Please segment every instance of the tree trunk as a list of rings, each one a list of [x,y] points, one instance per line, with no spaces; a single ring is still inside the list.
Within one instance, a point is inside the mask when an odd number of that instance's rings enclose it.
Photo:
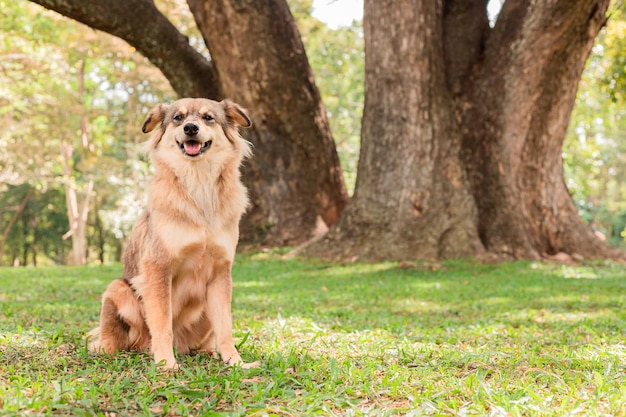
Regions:
[[[98,259],[101,265],[103,265],[105,261],[105,245],[106,241],[105,234],[105,230],[100,214],[99,203],[100,203],[99,199],[96,199],[95,202],[93,214],[94,219],[95,237],[98,253]]]
[[[314,246],[310,253],[342,258],[393,259],[467,256],[480,254],[483,247],[503,258],[537,259],[564,252],[575,257],[623,257],[623,253],[599,240],[579,217],[564,182],[561,151],[579,79],[593,42],[604,21],[609,0],[554,0],[538,2],[507,0],[494,28],[490,29],[486,13],[487,0],[404,0],[391,6],[372,0],[365,1],[366,88],[360,160],[355,194],[342,219],[322,243]]]
[[[71,237],[72,241],[72,250],[69,261],[70,265],[84,265],[87,261],[87,238],[86,234],[90,202],[94,181],[90,177],[83,200],[79,201],[75,182],[71,178],[75,176],[74,162],[73,158],[74,150],[74,146],[68,142],[62,142],[61,147],[61,153],[66,181],[65,180],[66,201],[69,224],[69,231],[61,238],[66,239]],[[80,63],[78,74],[78,100],[82,110],[79,123],[80,139],[81,145],[84,152],[88,152],[92,151],[92,146],[89,141],[87,117],[84,110],[85,92],[84,93],[85,60]]]
[[[478,237],[476,208],[469,190],[469,183],[460,161],[460,132],[450,108],[452,102],[446,86],[443,55],[442,22],[442,2],[429,0],[402,0],[395,3],[366,0],[364,19],[365,49],[365,103],[362,128],[362,140],[355,193],[344,215],[325,239],[309,249],[312,254],[341,258],[391,259],[468,257],[483,253]]]
[[[479,232],[486,249],[509,258],[526,258],[535,259],[563,252],[578,257],[622,257],[622,252],[599,240],[579,216],[565,184],[563,174],[562,148],[579,81],[595,37],[604,23],[609,0],[556,0],[531,3],[523,1],[510,0],[505,3],[495,26],[484,39],[484,51],[474,54],[473,72],[466,77],[456,77],[466,86],[458,95],[457,110],[464,109],[463,155],[479,210]],[[464,46],[447,50],[447,56],[455,56]],[[451,24],[448,28],[452,34],[455,29]]]
[[[245,240],[256,239],[273,245],[295,244],[311,238],[319,224],[334,225],[347,202],[347,195],[338,158],[324,109],[293,16],[284,0],[237,1],[233,0],[187,0],[209,48],[224,95],[249,108],[254,124],[246,136],[254,145],[255,156],[247,162],[244,171],[244,181],[248,186],[252,204],[242,224],[242,235]]]
[[[68,261],[69,265],[85,265],[87,261],[86,257],[87,251],[87,238],[86,234],[90,200],[93,187],[93,180],[90,180],[84,198],[79,202],[77,192],[73,185],[67,183],[65,188],[66,194],[67,209],[70,228],[68,232],[63,236],[63,240],[71,237],[72,245],[72,249]]]
[[[27,214],[26,216],[21,218],[23,229],[23,234],[24,240],[22,248],[22,255],[21,266],[25,267],[28,266],[28,255],[29,249],[28,234],[30,233],[29,226],[29,218]]]

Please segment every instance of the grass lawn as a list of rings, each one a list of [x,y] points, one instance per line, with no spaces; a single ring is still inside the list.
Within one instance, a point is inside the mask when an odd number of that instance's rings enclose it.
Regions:
[[[626,415],[626,266],[607,263],[578,266],[525,262],[485,265],[463,262],[425,263],[403,270],[395,263],[333,265],[317,261],[285,260],[270,254],[239,255],[236,262],[233,308],[235,337],[245,361],[262,361],[259,369],[228,368],[204,355],[177,357],[182,368],[176,373],[159,372],[147,354],[93,355],[86,351],[83,335],[97,324],[100,295],[110,280],[120,275],[121,266],[0,269],[0,415],[98,415],[102,416],[201,415],[307,416],[312,415],[373,416],[399,415],[582,416]]]

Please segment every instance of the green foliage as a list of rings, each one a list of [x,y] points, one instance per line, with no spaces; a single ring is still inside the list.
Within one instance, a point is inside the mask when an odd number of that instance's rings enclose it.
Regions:
[[[5,251],[4,264],[16,263],[21,265],[36,264],[62,263],[69,248],[69,242],[58,238],[67,231],[68,222],[66,213],[58,208],[64,208],[65,202],[65,195],[58,190],[53,189],[43,192],[27,184],[22,184],[17,186],[8,185],[6,191],[0,194],[0,224],[8,225],[14,215],[16,208],[25,197],[29,196],[23,211],[9,231],[5,245]]]
[[[335,265],[313,261],[285,260],[269,254],[252,254],[236,258],[233,307],[236,340],[246,361],[261,360],[261,368],[252,370],[230,369],[205,355],[179,356],[181,370],[175,374],[157,371],[147,354],[125,353],[112,357],[87,353],[82,335],[97,324],[100,295],[109,281],[120,275],[120,267],[0,269],[0,415],[79,415],[348,415],[510,415],[514,416],[619,415],[626,413],[624,329],[626,318],[624,265],[608,264],[565,265],[527,262],[480,266],[471,262],[421,263],[404,270],[391,263]]]
[[[71,188],[82,194],[91,180],[95,181],[93,202],[100,210],[97,217],[92,216],[92,226],[102,216],[117,220],[115,225],[108,224],[99,231],[109,235],[107,239],[114,243],[115,234],[126,234],[137,215],[135,200],[142,201],[144,195],[136,189],[148,172],[146,163],[139,163],[138,144],[144,140],[139,129],[147,111],[157,102],[174,99],[171,89],[163,76],[131,47],[117,39],[47,11],[24,0],[13,2],[0,1],[3,13],[0,19],[0,58],[3,62],[3,69],[0,73],[0,184],[0,194],[7,191],[6,185],[27,185],[37,189],[42,199],[50,191],[55,197]],[[65,246],[60,237],[69,229],[64,198],[55,198],[53,207],[59,215],[47,219],[65,223],[36,232],[45,234],[55,230],[58,247]],[[31,251],[45,252],[42,240],[35,239]],[[37,217],[35,222],[39,230],[45,222]],[[1,254],[9,262],[13,262],[12,254]],[[45,254],[56,259],[56,252]],[[22,232],[15,230],[11,236]]]
[[[564,146],[564,167],[567,184],[582,217],[593,225],[595,229],[605,234],[612,244],[623,244],[623,238],[620,234],[626,227],[626,151],[626,59],[623,52],[626,48],[626,14],[623,2],[615,2],[611,8],[609,22],[599,35],[580,82],[576,105],[573,111],[569,129]]]
[[[600,78],[601,86],[604,93],[609,95],[613,102],[625,105],[626,101],[624,94],[626,91],[626,54],[623,53],[626,51],[626,3],[622,0],[618,0],[613,3],[609,15],[609,22],[603,34],[601,54],[606,64],[602,75]]]

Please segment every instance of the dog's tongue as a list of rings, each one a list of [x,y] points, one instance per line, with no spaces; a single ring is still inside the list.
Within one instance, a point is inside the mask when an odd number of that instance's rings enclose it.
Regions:
[[[188,141],[184,143],[184,147],[185,151],[188,155],[196,155],[200,152],[201,146],[202,145],[198,142],[194,141]]]

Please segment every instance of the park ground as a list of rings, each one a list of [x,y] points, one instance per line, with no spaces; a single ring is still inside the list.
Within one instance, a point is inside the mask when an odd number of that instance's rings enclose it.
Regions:
[[[471,415],[508,416],[626,416],[626,265],[600,261],[575,265],[539,262],[523,262],[483,265],[470,261],[332,264],[314,260],[286,259],[274,252],[239,255],[235,263],[233,308],[235,339],[245,361],[261,361],[259,369],[230,368],[204,355],[178,356],[181,369],[175,373],[158,371],[147,354],[133,353],[107,357],[88,353],[83,335],[97,324],[100,295],[110,280],[121,275],[121,265],[77,267],[0,268],[0,415],[153,416],[202,415],[306,416],[315,415],[365,416],[407,415],[412,416]]]

